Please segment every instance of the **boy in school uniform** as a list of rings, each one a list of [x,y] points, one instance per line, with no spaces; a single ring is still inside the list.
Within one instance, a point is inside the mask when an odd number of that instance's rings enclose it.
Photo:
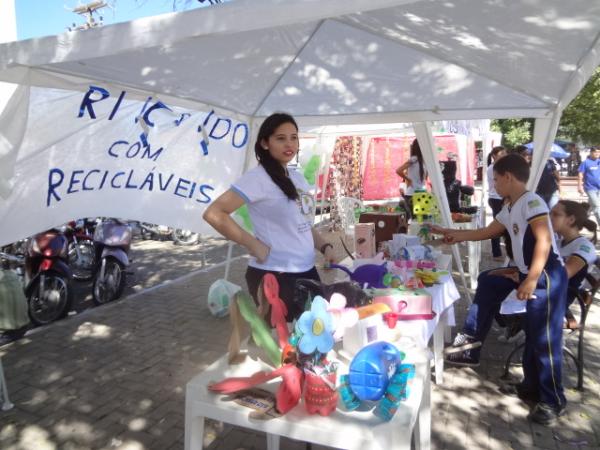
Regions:
[[[496,191],[507,200],[502,210],[487,227],[474,230],[457,230],[432,227],[434,233],[443,234],[446,242],[451,243],[473,240],[484,240],[500,236],[506,231],[510,234],[513,258],[518,270],[515,278],[514,268],[494,270],[482,273],[473,303],[470,308],[463,332],[456,336],[453,346],[457,352],[479,347],[490,326],[490,308],[497,308],[513,289],[517,289],[517,298],[527,302],[524,327],[526,338],[523,360],[524,379],[516,388],[518,397],[526,401],[536,403],[528,417],[531,421],[551,426],[563,412],[566,404],[561,378],[562,360],[562,329],[566,306],[568,279],[552,230],[547,205],[537,194],[526,190],[526,184],[529,177],[529,165],[519,154],[509,154],[494,164],[494,179]]]

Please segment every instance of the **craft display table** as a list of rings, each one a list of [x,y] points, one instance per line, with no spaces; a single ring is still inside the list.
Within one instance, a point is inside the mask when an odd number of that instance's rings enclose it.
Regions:
[[[231,401],[227,396],[213,393],[207,390],[208,383],[235,376],[249,376],[259,370],[273,370],[270,366],[252,356],[248,356],[243,363],[229,366],[226,354],[186,384],[185,450],[202,450],[204,422],[207,418],[266,433],[266,449],[278,450],[281,436],[297,440],[344,449],[397,450],[411,448],[411,437],[414,437],[414,449],[429,449],[431,432],[429,351],[413,348],[407,351],[405,362],[414,363],[416,368],[408,399],[401,404],[396,414],[390,422],[383,422],[370,411],[357,411],[347,412],[338,409],[329,416],[308,415],[302,402],[283,416],[266,420],[250,418],[250,409]],[[261,387],[274,392],[279,384],[278,379]],[[339,375],[347,372],[347,361],[340,359]]]

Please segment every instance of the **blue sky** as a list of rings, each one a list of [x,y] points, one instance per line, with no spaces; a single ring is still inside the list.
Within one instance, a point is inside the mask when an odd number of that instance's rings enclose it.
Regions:
[[[72,8],[80,4],[88,3],[92,0],[14,0],[16,9],[17,31],[18,40],[59,34],[66,31],[66,28],[74,23],[81,24],[85,21],[82,17],[70,11],[66,7]],[[105,25],[132,20],[137,18],[173,12],[173,0],[108,0],[107,3],[116,5],[114,9],[106,8],[102,11]],[[196,0],[187,1],[179,0],[179,10],[184,8],[189,9],[201,6]]]

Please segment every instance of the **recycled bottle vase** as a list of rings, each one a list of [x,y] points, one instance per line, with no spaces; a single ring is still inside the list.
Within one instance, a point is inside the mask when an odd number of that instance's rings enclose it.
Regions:
[[[336,408],[338,400],[338,393],[335,387],[336,381],[336,373],[332,372],[325,375],[320,376],[306,370],[305,375],[305,381],[303,393],[304,403],[306,409],[309,414],[319,414],[323,416],[329,416]]]

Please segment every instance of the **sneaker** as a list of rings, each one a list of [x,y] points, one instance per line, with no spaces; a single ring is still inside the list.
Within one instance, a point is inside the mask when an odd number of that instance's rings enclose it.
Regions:
[[[547,426],[551,426],[555,425],[559,417],[563,414],[565,410],[565,406],[559,406],[555,407],[545,403],[539,402],[534,407],[528,416],[529,420],[536,423]]]
[[[465,351],[452,353],[445,356],[445,362],[452,365],[463,367],[476,367],[480,365],[479,358],[472,355],[470,349]]]
[[[445,348],[444,351],[445,354],[450,354],[460,352],[467,350],[476,348],[482,346],[482,342],[477,340],[473,337],[469,335],[462,333],[458,333],[455,337],[454,341],[452,345]]]
[[[530,390],[526,388],[521,384],[510,384],[502,386],[499,390],[503,393],[510,395],[516,395],[520,399],[526,403],[531,404],[536,404],[540,401],[539,393]]]

